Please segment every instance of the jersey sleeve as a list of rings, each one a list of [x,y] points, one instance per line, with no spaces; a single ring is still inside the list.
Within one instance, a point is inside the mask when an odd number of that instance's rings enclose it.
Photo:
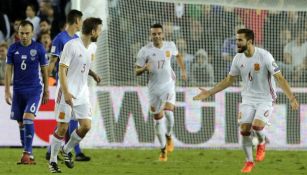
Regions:
[[[91,48],[92,53],[96,53],[97,49],[97,44],[93,42],[88,46]]]
[[[145,49],[143,48],[138,52],[137,57],[136,65],[141,67],[145,66],[146,62],[147,62],[145,53]]]
[[[55,56],[59,58],[60,58],[60,55],[63,48],[63,44],[60,39],[60,37],[56,37],[52,42],[51,53],[51,55]]]
[[[6,64],[14,64],[13,60],[14,52],[14,45],[11,45],[8,50],[6,60]]]
[[[174,42],[170,42],[171,47],[172,51],[172,55],[175,56],[179,55],[178,54],[178,50]]]
[[[62,54],[60,58],[60,64],[63,64],[69,67],[72,59],[74,57],[75,53],[73,45],[71,42],[69,42],[65,44]]]
[[[41,44],[40,46],[39,53],[38,54],[40,65],[40,66],[44,66],[48,65],[48,56],[43,46]]]
[[[240,70],[237,65],[238,58],[239,57],[235,56],[232,62],[231,69],[230,67],[229,75],[234,76],[238,76],[240,74]]]
[[[280,70],[280,69],[276,63],[272,55],[268,52],[267,53],[265,59],[264,57],[264,62],[266,67],[271,74],[273,75],[281,71]]]

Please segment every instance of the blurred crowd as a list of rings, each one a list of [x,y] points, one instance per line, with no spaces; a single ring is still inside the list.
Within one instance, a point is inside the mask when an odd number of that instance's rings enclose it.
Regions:
[[[307,86],[304,82],[307,77],[307,20],[306,22],[307,12],[293,11],[278,11],[227,7],[225,6],[158,2],[139,0],[108,0],[108,41],[111,81],[115,85],[145,85],[147,80],[146,76],[138,78],[133,75],[133,67],[139,49],[149,41],[149,26],[154,23],[161,23],[164,28],[165,40],[170,40],[175,42],[178,49],[184,56],[189,78],[187,82],[177,81],[180,86],[210,86],[224,78],[227,74],[236,51],[235,34],[238,28],[251,28],[255,33],[255,45],[266,49],[271,52],[285,77],[289,80],[292,86]],[[0,83],[3,84],[6,51],[9,45],[19,40],[17,29],[20,22],[25,19],[33,22],[35,35],[33,39],[42,43],[47,51],[50,52],[53,37],[65,28],[65,17],[70,9],[70,0],[1,0],[0,5]],[[173,61],[173,68],[177,76],[180,77],[180,70]]]
[[[294,86],[307,86],[304,83],[307,77],[307,21],[305,22],[307,12],[291,11],[275,11],[254,9],[234,8],[224,6],[157,2],[137,0],[123,1],[125,0],[113,0],[113,5],[109,7],[109,41],[112,76],[112,82],[121,82],[121,84],[145,84],[148,79],[143,77],[138,79],[133,76],[133,67],[128,69],[125,66],[134,64],[138,50],[149,41],[149,26],[154,23],[161,23],[164,28],[165,40],[170,40],[175,42],[178,49],[184,56],[189,78],[188,82],[182,82],[178,79],[177,84],[184,86],[209,86],[225,77],[228,73],[233,58],[236,53],[236,42],[235,38],[236,30],[240,28],[251,28],[255,33],[255,45],[266,49],[271,52],[277,63],[281,68],[284,75],[290,82]],[[179,78],[181,73],[174,63],[173,68]],[[123,73],[123,70],[128,72]]]
[[[20,22],[23,20],[28,20],[33,23],[34,29],[34,35],[33,40],[35,40],[42,43],[46,51],[50,54],[52,42],[52,40],[57,34],[65,29],[65,18],[70,9],[70,1],[68,0],[6,0],[1,0],[0,3],[0,85],[4,85],[4,79],[5,61],[8,48],[11,44],[19,40],[18,31],[17,32]]]

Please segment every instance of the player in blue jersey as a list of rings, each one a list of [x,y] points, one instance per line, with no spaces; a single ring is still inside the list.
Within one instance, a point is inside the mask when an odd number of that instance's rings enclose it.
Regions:
[[[48,59],[43,45],[32,40],[33,34],[33,26],[31,22],[27,21],[21,21],[18,31],[21,40],[11,45],[8,51],[6,64],[5,87],[5,99],[8,104],[12,105],[11,112],[11,120],[17,120],[20,130],[20,138],[24,151],[21,159],[19,163],[22,164],[35,164],[35,163],[32,151],[32,145],[34,134],[34,126],[33,121],[41,103],[45,103],[49,100],[48,81]],[[11,79],[14,74],[13,83],[13,97],[10,90]]]
[[[62,32],[56,35],[52,42],[51,55],[50,61],[48,69],[49,75],[51,74],[54,69],[55,67],[56,69],[56,73],[58,70],[58,64],[60,56],[65,44],[70,40],[76,38],[78,38],[78,35],[75,33],[81,30],[80,29],[82,25],[82,12],[77,10],[72,10],[68,13],[66,21],[67,25],[66,29]],[[58,79],[58,77],[56,74],[56,79]]]
[[[67,18],[67,26],[66,30],[58,34],[54,39],[52,43],[51,54],[50,62],[48,70],[49,74],[50,75],[54,69],[58,70],[58,65],[60,56],[63,50],[65,44],[72,39],[77,38],[79,36],[75,34],[80,30],[82,23],[82,12],[81,12],[77,10],[72,10],[68,13]],[[77,161],[89,161],[90,157],[86,156],[81,150],[79,144],[74,148],[76,156],[75,159]],[[67,140],[69,139],[69,135],[78,127],[78,122],[74,120],[71,120],[69,126],[69,132],[66,137],[66,141]],[[100,78],[97,74],[90,70],[89,75],[93,77],[98,84],[100,82]],[[46,160],[50,160],[50,155],[51,151],[49,146],[48,148],[48,152],[46,154]],[[56,79],[58,80],[58,75],[56,75]]]

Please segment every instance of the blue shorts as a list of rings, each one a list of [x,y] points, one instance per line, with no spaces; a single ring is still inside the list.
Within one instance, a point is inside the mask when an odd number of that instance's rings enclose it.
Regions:
[[[13,95],[11,113],[10,117],[12,120],[16,120],[19,122],[23,121],[23,117],[24,113],[30,113],[34,114],[35,117],[36,115],[41,102],[42,96],[42,91],[37,91],[39,92],[22,93],[14,92]]]

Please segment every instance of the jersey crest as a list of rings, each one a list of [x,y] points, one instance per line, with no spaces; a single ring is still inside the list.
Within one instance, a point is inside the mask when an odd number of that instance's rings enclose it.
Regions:
[[[254,66],[254,68],[255,72],[259,72],[260,68],[260,64],[259,63],[255,63]]]
[[[37,50],[33,49],[30,50],[30,54],[33,58],[34,57],[37,55]]]
[[[171,56],[171,52],[170,51],[166,51],[165,54],[167,58],[170,58]]]

